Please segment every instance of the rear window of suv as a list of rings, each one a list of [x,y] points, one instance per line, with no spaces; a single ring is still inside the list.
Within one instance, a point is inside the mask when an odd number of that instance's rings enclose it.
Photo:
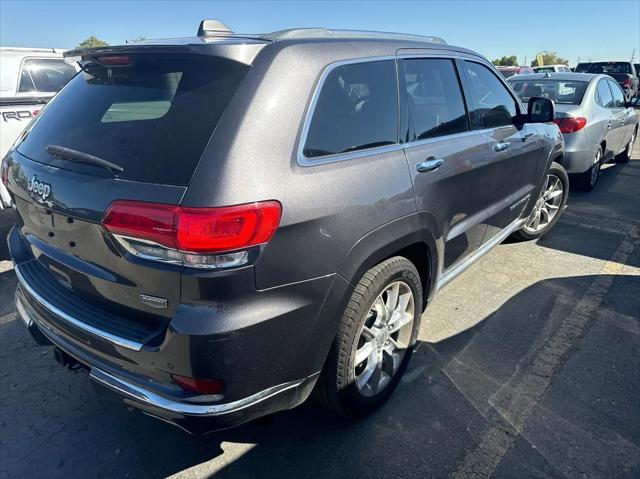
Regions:
[[[381,61],[357,63],[337,66],[327,75],[316,102],[303,150],[304,157],[312,158],[366,149],[380,146],[391,145],[397,142],[397,82],[394,61]]]
[[[563,104],[576,105],[580,104],[584,95],[588,82],[581,81],[543,80],[517,80],[513,79],[508,81],[525,105],[531,97],[542,97],[550,99],[559,104]]]
[[[139,56],[131,55],[129,65],[106,67],[95,61],[85,64],[85,69],[70,82],[49,104],[17,150],[31,159],[63,168],[86,171],[97,168],[53,157],[46,152],[47,146],[54,145],[68,148],[101,158],[122,167],[125,171],[118,174],[118,178],[164,184],[187,185],[208,142],[224,111],[247,71],[247,66],[225,59],[204,55],[187,55],[160,54]]]
[[[631,64],[627,62],[600,62],[596,63],[592,63],[589,68],[588,73],[616,73],[631,74]]]

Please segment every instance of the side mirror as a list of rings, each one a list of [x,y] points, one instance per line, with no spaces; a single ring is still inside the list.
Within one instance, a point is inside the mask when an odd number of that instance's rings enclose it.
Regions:
[[[553,101],[542,97],[531,97],[528,102],[528,117],[527,122],[532,123],[540,123],[553,122],[554,118],[555,110]]]

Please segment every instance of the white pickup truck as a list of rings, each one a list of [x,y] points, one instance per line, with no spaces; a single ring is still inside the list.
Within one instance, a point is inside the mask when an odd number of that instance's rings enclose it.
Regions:
[[[79,68],[65,61],[62,57],[64,50],[54,49],[0,47],[0,162],[24,128],[39,112],[48,101],[74,76]],[[0,184],[0,209],[7,206],[10,200],[4,185]]]

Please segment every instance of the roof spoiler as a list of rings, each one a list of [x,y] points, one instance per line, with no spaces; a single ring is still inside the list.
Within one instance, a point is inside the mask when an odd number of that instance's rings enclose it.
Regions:
[[[206,19],[202,20],[199,26],[197,36],[199,37],[203,37],[221,35],[230,35],[234,33],[227,25],[220,21],[213,19]]]

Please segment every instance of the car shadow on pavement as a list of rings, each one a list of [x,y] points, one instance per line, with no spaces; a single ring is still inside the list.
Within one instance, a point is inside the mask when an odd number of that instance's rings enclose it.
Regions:
[[[538,282],[517,294],[474,327],[437,344],[419,342],[407,372],[395,394],[383,408],[360,421],[344,422],[309,404],[234,429],[197,437],[97,396],[84,373],[64,370],[53,362],[52,349],[35,346],[21,322],[0,317],[1,365],[0,475],[19,477],[47,470],[55,477],[163,477],[193,468],[193,476],[240,477],[444,477],[458,466],[489,426],[510,427],[494,407],[503,392],[518,385],[513,378],[539,354],[594,281],[610,281],[612,285],[582,333],[570,347],[571,356],[578,355],[592,322],[615,329],[620,323],[631,329],[638,328],[639,314],[633,292],[640,290],[640,277],[603,275],[556,278]],[[597,359],[572,368],[578,377],[563,381],[558,378],[567,366],[567,357],[554,372],[553,383],[565,384],[561,401],[536,405],[531,422],[541,433],[517,435],[497,467],[495,477],[539,475],[554,477],[576,470],[591,474],[594,461],[619,472],[633,459],[624,447],[610,455],[610,432],[640,450],[640,428],[635,414],[639,377],[633,367],[614,367],[638,353],[638,337],[626,333],[622,339],[596,337]],[[581,447],[570,452],[558,418],[569,423]],[[472,299],[461,299],[460,308],[472,307]],[[613,377],[615,385],[625,385],[625,395],[610,385]],[[425,319],[422,330],[430,326]]]
[[[438,344],[419,343],[408,371],[394,397],[378,412],[356,423],[343,423],[308,405],[274,416],[271,421],[215,434],[208,439],[218,444],[226,440],[257,445],[216,474],[216,477],[250,477],[259,472],[262,478],[308,475],[313,477],[445,477],[454,470],[490,424],[509,430],[510,426],[497,410],[508,388],[518,387],[518,376],[553,340],[550,340],[579,303],[591,300],[582,295],[597,278],[598,284],[612,282],[611,293],[604,296],[601,310],[594,310],[594,316],[585,320],[583,332],[569,345],[570,357],[579,350],[592,321],[620,321],[627,327],[640,332],[640,311],[637,309],[637,299],[630,299],[631,292],[640,290],[640,276],[599,276],[568,277],[542,281],[520,292],[476,326]],[[529,477],[531,474],[553,477],[578,471],[591,475],[599,462],[618,472],[633,462],[640,445],[640,425],[634,418],[640,381],[633,367],[611,372],[610,358],[623,356],[618,359],[623,364],[637,354],[640,342],[636,336],[627,350],[624,343],[594,338],[599,350],[593,369],[579,369],[581,391],[562,391],[563,400],[574,401],[573,410],[567,412],[563,402],[535,406],[531,424],[549,434],[535,433],[536,444],[529,444],[525,434],[515,440],[494,473],[500,477]],[[577,452],[567,442],[563,429],[554,422],[576,413],[575,423],[568,426],[574,436],[570,442],[592,441],[581,445]],[[626,447],[627,456],[616,457],[607,441],[620,435],[636,447]],[[614,383],[624,384],[626,394],[606,390],[614,374]],[[563,357],[553,374],[559,376],[569,357]],[[601,451],[598,457],[586,457],[594,451]],[[600,437],[590,432],[602,428]],[[606,408],[617,400],[617,408]],[[570,426],[582,429],[578,435]],[[574,463],[565,454],[571,452]],[[593,425],[583,418],[593,418]]]

